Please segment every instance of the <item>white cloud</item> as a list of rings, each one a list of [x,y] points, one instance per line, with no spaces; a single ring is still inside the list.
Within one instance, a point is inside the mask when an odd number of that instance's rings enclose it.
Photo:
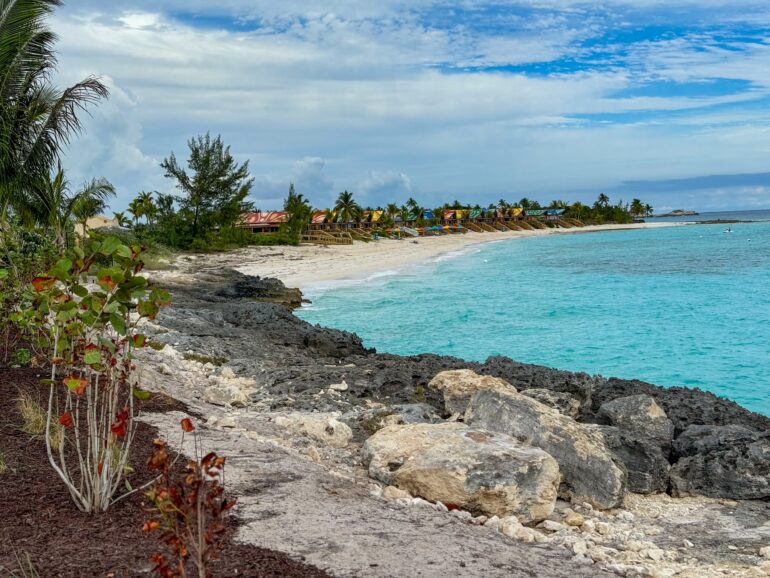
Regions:
[[[210,10],[203,0],[125,3],[125,12],[108,13],[104,4],[84,0],[58,14],[53,24],[60,37],[62,81],[71,82],[90,73],[109,75],[114,95],[98,109],[86,135],[74,148],[67,161],[78,176],[106,175],[120,185],[122,200],[143,188],[171,189],[158,164],[172,150],[184,158],[187,138],[208,131],[221,134],[241,160],[249,159],[256,179],[253,195],[261,208],[276,208],[291,182],[318,206],[329,204],[339,190],[351,189],[376,205],[416,189],[428,204],[455,196],[489,202],[504,194],[554,197],[634,179],[765,170],[770,136],[757,119],[770,120],[763,111],[710,111],[707,107],[738,104],[768,95],[769,46],[758,42],[737,52],[694,35],[627,45],[629,66],[623,66],[617,53],[609,54],[606,68],[539,75],[464,71],[463,67],[546,62],[566,56],[586,57],[576,42],[601,33],[602,24],[592,3],[542,0],[537,9],[553,9],[523,22],[520,29],[484,33],[462,24],[434,27],[418,11],[438,5],[432,0],[337,1],[289,0],[281,2],[226,0],[218,4],[218,14],[231,12],[234,19],[259,18],[260,28],[244,32],[191,24],[174,10],[191,14]],[[712,78],[743,79],[753,83],[753,90],[708,97],[616,96],[656,78],[688,82]],[[650,118],[602,125],[576,116],[651,112]],[[612,10],[652,10],[666,5],[654,0],[609,1],[604,4]],[[730,8],[730,15],[749,3],[712,0],[698,3],[713,10]],[[674,119],[654,117],[661,111],[684,111]],[[462,6],[473,8],[485,3],[469,0]]]

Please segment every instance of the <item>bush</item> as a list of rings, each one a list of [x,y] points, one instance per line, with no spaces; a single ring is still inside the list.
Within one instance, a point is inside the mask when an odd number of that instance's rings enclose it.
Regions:
[[[37,277],[31,282],[36,295],[33,309],[24,313],[30,323],[37,324],[44,336],[51,362],[50,379],[44,381],[49,387],[45,434],[49,461],[68,489],[77,507],[86,512],[104,511],[110,506],[128,468],[128,456],[134,433],[134,399],[149,395],[135,387],[133,350],[145,344],[146,338],[135,330],[139,318],[154,318],[160,307],[171,302],[168,292],[148,288],[146,279],[138,274],[142,267],[141,247],[123,245],[117,237],[107,237],[102,240],[89,240],[87,252],[76,246],[68,257],[60,259],[46,275]],[[54,443],[51,435],[57,423],[63,428],[60,443]],[[92,274],[99,288],[91,289],[80,282]],[[56,389],[64,385],[63,408],[59,409]]]

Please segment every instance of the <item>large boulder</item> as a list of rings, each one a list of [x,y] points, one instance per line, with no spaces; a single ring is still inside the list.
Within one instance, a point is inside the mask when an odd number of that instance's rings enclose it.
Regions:
[[[366,441],[363,447],[364,462],[368,467],[370,476],[387,484],[395,486],[427,500],[453,504],[474,513],[502,517],[514,515],[525,524],[545,519],[553,512],[560,478],[558,465],[554,459],[541,449],[525,446],[508,436],[468,427],[460,423],[418,424],[388,426],[380,430]]]
[[[596,425],[603,435],[607,446],[624,465],[628,473],[628,490],[635,493],[648,494],[668,491],[670,463],[659,446],[637,438],[614,426]]]
[[[464,413],[473,394],[482,390],[498,390],[516,393],[516,389],[505,381],[495,377],[480,375],[469,369],[447,370],[437,374],[431,381],[429,386],[442,392],[444,399],[445,409],[448,414]]]
[[[579,415],[581,405],[579,400],[569,393],[551,391],[547,389],[539,388],[523,390],[521,393],[557,410],[564,415],[572,418],[577,419]]]
[[[601,405],[597,415],[597,419],[616,427],[633,437],[658,446],[667,454],[670,450],[674,432],[674,425],[668,418],[665,412],[650,395],[639,394],[615,399]]]
[[[671,470],[672,493],[676,496],[697,494],[717,498],[740,499],[770,499],[770,431],[760,433],[741,426],[703,426],[695,425],[687,428],[675,441],[674,452],[681,457]]]
[[[623,465],[606,446],[602,433],[594,428],[585,426],[549,407],[522,394],[490,390],[475,393],[465,415],[465,422],[475,427],[507,434],[525,443],[542,449],[555,458],[559,465],[562,477],[561,495],[574,501],[586,501],[601,509],[613,508],[621,504],[626,489],[627,473]]]

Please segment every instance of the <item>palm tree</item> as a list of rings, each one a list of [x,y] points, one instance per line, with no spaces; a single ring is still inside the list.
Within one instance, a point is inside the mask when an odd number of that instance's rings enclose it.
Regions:
[[[60,253],[63,253],[67,245],[67,233],[76,214],[83,215],[87,214],[96,207],[99,213],[106,205],[106,199],[115,194],[114,189],[110,183],[103,179],[95,179],[73,194],[70,190],[70,186],[60,165],[56,173],[33,190],[33,197],[27,203],[27,210],[30,217],[39,225],[50,229],[54,236],[54,242]]]
[[[606,194],[602,193],[598,196],[596,203],[596,206],[606,208],[609,204],[609,198]]]
[[[348,223],[356,220],[361,213],[361,209],[357,202],[353,198],[353,194],[345,190],[339,194],[334,209],[337,216],[338,222]]]
[[[116,222],[119,227],[129,228],[130,222],[126,216],[124,212],[114,212],[113,215]]]
[[[87,236],[87,220],[95,217],[104,212],[107,207],[107,197],[115,197],[115,188],[107,179],[103,178],[93,179],[84,185],[82,189],[76,194],[76,200],[73,207],[73,215],[82,228],[82,236],[84,240]]]
[[[633,216],[637,217],[641,216],[644,212],[644,206],[640,200],[636,198],[634,198],[631,203],[630,207],[630,211]]]
[[[647,217],[652,215],[653,213],[653,207],[649,204],[645,204],[644,207],[644,212]]]
[[[127,208],[127,210],[131,215],[133,219],[133,223],[134,229],[138,224],[139,218],[144,215],[144,206],[138,198],[136,198],[130,202]]]
[[[45,189],[51,193],[49,176],[63,149],[82,128],[78,115],[91,105],[108,96],[108,89],[96,77],[89,77],[74,85],[62,90],[52,85],[50,80],[56,67],[56,58],[53,48],[56,38],[45,22],[62,0],[0,0],[0,220],[4,220],[9,208],[20,214],[28,212],[28,204],[39,205],[36,192]]]
[[[153,225],[152,220],[157,214],[157,207],[154,202],[153,194],[149,192],[143,191],[139,193],[137,198],[142,208],[142,215],[145,217],[147,226]]]

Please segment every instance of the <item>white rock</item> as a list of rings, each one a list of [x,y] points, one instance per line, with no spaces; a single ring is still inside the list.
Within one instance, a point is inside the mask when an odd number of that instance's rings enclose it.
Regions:
[[[500,530],[499,529],[500,523],[500,518],[497,516],[491,516],[484,524],[484,526],[492,529],[496,531]]]
[[[435,505],[428,501],[418,497],[412,499],[411,504],[413,506],[430,508],[433,509]]]
[[[683,546],[686,548],[691,548],[695,545],[692,542],[686,539],[684,539],[683,542]]]
[[[344,391],[348,390],[348,385],[344,379],[341,383],[332,384],[328,387],[332,390],[337,391]]]
[[[158,367],[158,372],[162,374],[163,375],[173,375],[174,372],[172,370],[166,363],[161,363]]]
[[[612,529],[610,525],[604,522],[599,522],[595,524],[596,528],[596,531],[600,534],[606,536],[611,534],[612,533]]]
[[[450,513],[453,515],[464,521],[467,521],[473,518],[472,514],[469,512],[465,510],[454,510]]]
[[[565,525],[555,521],[551,520],[545,520],[538,525],[538,527],[551,532],[557,532],[565,529]]]
[[[448,512],[449,510],[447,507],[444,503],[440,501],[436,501],[434,507],[439,511],[444,512]]]
[[[353,436],[351,428],[336,418],[340,414],[320,413],[302,413],[298,412],[277,416],[274,420],[275,424],[293,433],[301,434],[335,447],[346,447]]]
[[[218,421],[218,426],[222,428],[236,428],[238,424],[235,418],[231,416],[225,416]]]
[[[580,555],[585,555],[589,549],[587,544],[584,540],[579,540],[573,544],[572,549],[575,554]]]
[[[222,378],[229,379],[235,379],[236,375],[232,369],[233,368],[227,367],[223,367],[221,370],[220,375]]]
[[[473,394],[479,391],[489,389],[501,390],[516,393],[516,389],[502,379],[484,375],[480,375],[471,370],[466,369],[450,370],[441,372],[432,379],[429,386],[442,392],[447,414],[464,413]]]
[[[582,523],[581,529],[585,532],[590,533],[595,531],[595,523],[593,519],[585,519],[583,525]]]
[[[759,549],[759,555],[764,558],[769,559],[770,559],[770,546],[766,546]]]
[[[411,499],[411,495],[407,492],[397,487],[393,486],[388,486],[383,489],[382,494],[382,498],[389,500],[396,500],[404,498],[408,498]]]
[[[617,518],[624,521],[629,522],[633,522],[635,518],[634,514],[628,511],[622,511],[617,514]]]
[[[222,406],[245,407],[248,405],[249,401],[248,395],[241,389],[233,385],[218,384],[207,387],[204,392],[204,398],[206,402],[216,405]]]

